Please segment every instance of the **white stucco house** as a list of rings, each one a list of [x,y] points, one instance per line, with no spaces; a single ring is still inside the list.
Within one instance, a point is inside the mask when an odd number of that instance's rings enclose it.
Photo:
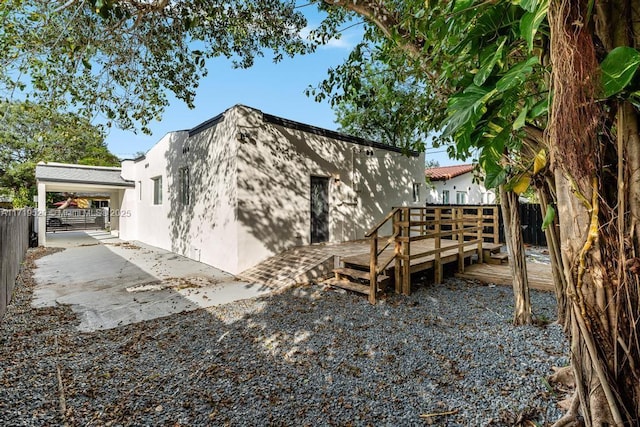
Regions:
[[[496,199],[494,191],[488,190],[480,183],[474,182],[474,165],[470,164],[460,165],[430,168],[425,170],[425,175],[431,183],[431,187],[427,191],[426,203],[431,204],[464,204],[472,205],[487,204],[494,204]]]
[[[144,155],[136,159],[123,161],[117,177],[109,176],[112,214],[112,232],[127,240],[135,240],[174,252],[236,274],[282,251],[298,245],[359,239],[395,206],[419,206],[425,203],[424,155],[413,152],[408,155],[393,147],[274,116],[246,106],[236,105],[215,117],[190,129],[168,133]],[[39,180],[39,191],[47,192],[48,181]],[[49,165],[39,165],[41,175]]]

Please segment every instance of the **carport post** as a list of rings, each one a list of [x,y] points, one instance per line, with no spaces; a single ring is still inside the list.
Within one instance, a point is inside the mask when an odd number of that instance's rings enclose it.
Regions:
[[[37,217],[38,219],[38,246],[46,246],[46,184],[39,182],[37,187],[38,189]]]

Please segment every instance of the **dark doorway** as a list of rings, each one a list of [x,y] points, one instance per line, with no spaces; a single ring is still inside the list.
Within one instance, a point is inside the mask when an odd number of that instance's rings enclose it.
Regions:
[[[317,177],[311,176],[310,195],[311,227],[311,243],[319,243],[329,241],[329,197],[328,193],[329,187],[329,178],[323,177]]]

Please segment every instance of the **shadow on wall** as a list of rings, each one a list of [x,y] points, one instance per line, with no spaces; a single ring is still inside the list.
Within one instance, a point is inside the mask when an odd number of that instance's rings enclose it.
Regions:
[[[311,203],[310,196],[311,176],[328,177],[329,241],[334,242],[359,239],[394,207],[411,204],[413,177],[412,169],[421,170],[420,157],[408,158],[401,153],[359,145],[312,132],[308,132],[265,121],[259,111],[239,106],[226,111],[223,119],[188,136],[171,139],[166,152],[166,211],[169,221],[172,251],[231,271],[242,270],[272,255],[295,246],[309,244],[311,239]],[[189,189],[181,184],[188,172]]]
[[[329,177],[329,218],[332,241],[354,240],[364,237],[364,233],[384,217],[393,207],[411,202],[413,177],[406,167],[420,160],[415,156],[411,161],[401,153],[367,147],[331,138],[321,135],[263,122],[260,114],[254,113],[243,116],[242,130],[251,137],[240,143],[238,154],[238,215],[239,225],[244,227],[273,254],[296,245],[309,244],[311,215],[310,208],[310,176]],[[357,179],[359,191],[354,190],[353,175],[360,175]]]
[[[222,253],[226,249],[220,245],[226,245],[224,232],[232,236],[234,231],[236,194],[235,189],[236,162],[234,145],[232,141],[232,131],[225,121],[222,121],[191,136],[172,140],[165,155],[167,166],[167,190],[166,201],[169,205],[168,216],[170,224],[171,250],[200,261],[203,249],[209,250],[217,245]],[[182,182],[188,179],[188,186]]]

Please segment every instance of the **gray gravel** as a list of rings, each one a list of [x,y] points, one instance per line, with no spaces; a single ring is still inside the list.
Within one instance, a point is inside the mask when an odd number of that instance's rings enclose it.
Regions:
[[[508,287],[487,287],[451,278],[442,285],[419,286],[411,297],[394,296],[373,307],[361,296],[324,289],[318,285],[303,286],[280,294],[172,316],[105,331],[81,333],[76,330],[77,319],[67,306],[35,310],[29,306],[33,284],[26,270],[0,330],[0,425],[174,425],[433,425],[450,426],[514,425],[519,417],[547,425],[561,416],[555,397],[545,386],[543,378],[551,373],[551,366],[566,362],[567,346],[559,325],[516,327],[511,326],[512,294]],[[535,314],[542,319],[555,318],[555,301],[552,293],[531,292]],[[64,388],[64,418],[61,412],[58,371]]]

